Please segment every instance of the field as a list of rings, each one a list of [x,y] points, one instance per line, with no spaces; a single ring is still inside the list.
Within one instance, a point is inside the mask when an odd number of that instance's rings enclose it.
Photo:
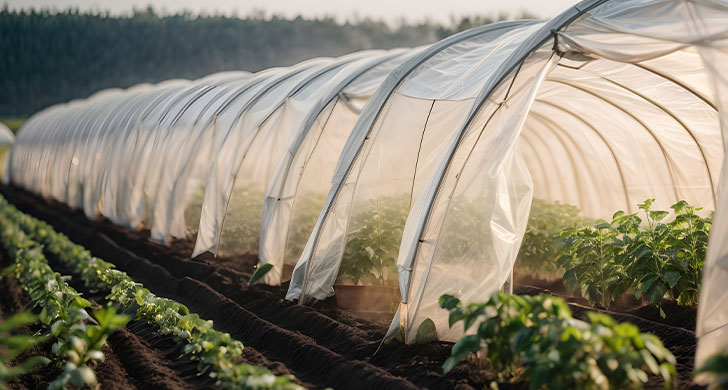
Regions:
[[[148,233],[131,231],[103,222],[94,222],[60,204],[50,204],[18,188],[2,188],[2,194],[22,211],[47,222],[74,242],[88,248],[93,255],[110,262],[155,294],[180,302],[202,318],[213,321],[216,330],[228,333],[245,345],[240,361],[268,368],[276,375],[294,374],[297,383],[310,388],[389,388],[476,389],[485,387],[498,378],[492,371],[480,369],[478,362],[470,359],[443,375],[442,366],[450,356],[452,343],[434,342],[410,346],[391,341],[379,345],[388,325],[368,322],[336,308],[333,299],[310,306],[297,305],[282,299],[287,287],[248,286],[247,281],[254,270],[255,256],[245,256],[232,259],[188,259],[192,243],[179,240],[169,248],[147,240]],[[179,346],[172,337],[160,335],[148,322],[137,320],[112,333],[104,350],[107,359],[96,369],[101,388],[167,388],[212,387],[215,381],[195,373],[197,362],[180,356]],[[618,320],[634,323],[643,331],[656,334],[677,358],[678,388],[701,388],[690,384],[695,346],[695,310],[664,302],[663,309],[667,315],[664,320],[656,307],[648,305],[634,309],[633,302],[615,302],[608,311],[592,308],[584,298],[572,296],[559,279],[544,280],[519,277],[516,286],[516,294],[538,294],[548,291],[566,298],[575,317],[584,318],[584,311],[601,311]],[[0,308],[3,317],[31,308],[30,300],[11,276],[2,278],[3,295]],[[70,285],[92,301],[101,303],[105,299],[103,294],[88,288],[77,273],[50,254],[49,263],[55,271],[71,275]],[[10,383],[11,388],[32,389],[55,378],[58,368],[45,368],[39,372]],[[50,355],[48,343],[35,346],[32,353]],[[501,383],[500,388],[529,388],[525,382]],[[659,378],[653,377],[646,388],[664,388]],[[7,252],[3,252],[3,266],[10,264]],[[34,331],[32,324],[26,331]]]
[[[1,122],[7,126],[13,133],[16,133],[19,128],[24,124],[27,119],[28,118],[3,118],[5,119],[0,119],[0,123]]]

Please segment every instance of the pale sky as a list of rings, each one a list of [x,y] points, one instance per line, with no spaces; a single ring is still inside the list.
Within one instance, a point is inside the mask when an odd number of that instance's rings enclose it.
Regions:
[[[433,21],[447,24],[451,19],[469,15],[496,15],[503,11],[513,16],[525,10],[542,18],[553,17],[578,1],[574,0],[508,0],[504,1],[488,0],[362,0],[358,1],[344,0],[124,0],[0,0],[0,4],[7,4],[11,9],[24,8],[41,8],[64,9],[70,6],[84,10],[110,11],[115,14],[128,13],[134,8],[144,8],[151,3],[158,10],[171,13],[184,9],[197,13],[201,12],[246,15],[255,10],[264,10],[268,16],[272,13],[288,16],[294,16],[300,14],[311,17],[329,15],[343,21],[354,16],[382,19],[393,23],[403,18],[409,21],[421,21],[427,18]]]

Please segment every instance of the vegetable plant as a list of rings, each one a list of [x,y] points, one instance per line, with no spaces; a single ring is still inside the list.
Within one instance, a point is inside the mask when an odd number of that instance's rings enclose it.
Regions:
[[[547,278],[557,278],[563,276],[563,271],[559,266],[557,261],[564,246],[564,242],[559,236],[560,231],[569,227],[587,226],[594,224],[593,220],[580,216],[580,210],[575,206],[558,202],[550,202],[539,199],[533,199],[530,211],[528,222],[514,267],[516,272]]]
[[[451,327],[461,322],[466,332],[475,327],[475,333],[464,336],[453,347],[451,355],[442,368],[447,372],[470,354],[485,351],[488,363],[498,374],[501,380],[521,380],[529,383],[530,389],[611,389],[640,388],[648,379],[648,373],[662,376],[668,388],[675,373],[675,358],[654,335],[641,333],[635,325],[627,323],[618,323],[606,315],[587,312],[588,322],[573,318],[568,306],[562,299],[548,295],[532,296],[520,296],[498,293],[485,303],[472,303],[465,306],[454,296],[442,295],[439,305],[450,312],[449,321]]]
[[[628,271],[631,275],[635,275],[634,288],[637,297],[643,296],[651,303],[660,308],[661,316],[666,316],[660,306],[665,293],[679,304],[685,306],[697,306],[699,289],[711,225],[711,219],[701,217],[694,212],[702,209],[690,206],[683,200],[671,206],[675,215],[674,219],[668,223],[662,222],[669,213],[661,210],[652,210],[653,199],[649,199],[638,206],[645,216],[646,227],[640,230],[628,243],[625,253],[629,258],[630,265]]]
[[[50,383],[49,390],[59,389],[90,387],[97,387],[98,383],[94,372],[92,368],[103,362],[104,356],[102,349],[111,333],[117,329],[125,327],[129,320],[129,316],[116,313],[116,308],[108,307],[94,312],[95,324],[91,324],[93,320],[87,317],[79,321],[74,321],[72,326],[68,327],[69,322],[59,319],[51,326],[51,334],[59,340],[53,346],[54,353],[65,356],[66,360],[63,371],[57,379]],[[80,315],[80,311],[74,314]]]
[[[48,386],[52,389],[59,389],[71,387],[80,388],[86,386],[94,388],[97,384],[96,377],[91,367],[96,361],[104,359],[101,351],[86,349],[84,341],[79,337],[86,332],[86,324],[90,319],[85,309],[90,306],[89,302],[65,282],[68,278],[55,273],[48,265],[39,245],[31,240],[3,215],[0,219],[1,239],[3,245],[16,262],[5,270],[6,274],[12,272],[37,307],[41,308],[39,319],[48,336],[55,339],[52,349],[54,354],[65,360],[65,368],[63,373]]]
[[[348,234],[344,254],[338,276],[338,280],[358,284],[397,287],[397,273],[396,262],[402,233],[409,210],[409,197],[399,197],[382,197],[368,201],[359,207],[362,211],[354,215],[350,223],[351,228]]]
[[[73,243],[65,236],[56,232],[47,224],[20,212],[8,204],[0,195],[0,230],[4,247],[14,248],[14,254],[32,253],[37,263],[43,270],[42,274],[60,278],[65,283],[65,278],[53,273],[47,265],[40,246],[26,237],[26,233],[43,243],[45,249],[60,261],[73,268],[84,277],[84,282],[88,287],[110,292],[107,298],[111,305],[140,320],[146,321],[156,326],[160,334],[170,336],[183,345],[183,353],[198,361],[198,371],[216,379],[219,387],[226,389],[267,389],[296,390],[302,388],[294,383],[290,375],[275,376],[266,368],[237,362],[242,354],[243,346],[240,342],[232,339],[229,334],[215,331],[212,321],[205,321],[178,302],[156,296],[140,284],[135,282],[124,272],[114,269],[113,265],[95,257],[82,247]],[[107,330],[119,322],[119,317],[106,313],[98,318],[98,326]],[[85,346],[98,344],[90,337],[102,335],[106,332],[92,330]],[[83,378],[88,371],[77,371],[68,378],[70,383],[79,376]],[[16,263],[15,271],[27,269],[26,264],[31,262],[23,260],[22,264]],[[81,315],[71,317],[83,319],[89,317]],[[83,325],[78,323],[69,330]],[[65,326],[53,324],[64,330]],[[90,350],[84,346],[83,351]]]
[[[19,327],[37,322],[37,316],[27,312],[22,312],[11,316],[0,323],[0,389],[7,389],[5,382],[17,377],[24,375],[32,371],[36,367],[48,364],[50,360],[41,356],[31,356],[22,361],[10,366],[9,363],[20,355],[39,343],[45,341],[45,337],[39,335],[19,334],[13,334]]]
[[[666,317],[660,303],[666,296],[675,300],[677,304],[685,306],[696,306],[711,223],[711,218],[699,216],[696,212],[701,210],[681,201],[671,206],[674,216],[669,222],[665,222],[671,212],[652,209],[653,199],[648,199],[639,205],[640,213],[627,214],[622,211],[615,213],[611,222],[580,228],[575,227],[564,229],[559,235],[566,241],[558,264],[565,269],[564,278],[565,284],[573,291],[578,291],[591,303],[607,308],[619,294],[631,289],[638,299],[643,298],[660,309],[661,316]]]
[[[619,232],[612,224],[602,223],[594,226],[582,227],[570,227],[563,230],[560,235],[565,241],[563,252],[557,264],[565,270],[563,278],[566,286],[571,290],[579,293],[593,305],[597,305],[606,308],[621,294],[631,286],[631,279],[627,272],[627,266],[620,255],[622,248],[622,242],[619,236]]]

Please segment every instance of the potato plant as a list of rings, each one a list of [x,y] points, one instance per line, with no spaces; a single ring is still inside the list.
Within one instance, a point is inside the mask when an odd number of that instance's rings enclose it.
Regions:
[[[52,337],[55,341],[51,349],[62,361],[64,369],[60,376],[49,385],[49,389],[81,388],[85,387],[96,388],[98,384],[93,368],[105,358],[101,350],[109,334],[115,329],[126,324],[128,317],[115,315],[115,311],[104,310],[94,313],[101,319],[96,325],[85,309],[90,306],[90,302],[66,283],[67,278],[55,273],[49,266],[40,246],[29,238],[4,215],[0,215],[1,240],[4,247],[15,261],[14,265],[6,269],[5,273],[13,273],[16,278],[35,304],[40,310],[39,319],[45,330],[47,337]]]
[[[702,209],[690,206],[683,200],[671,206],[675,215],[674,219],[668,223],[662,222],[669,212],[650,209],[654,199],[649,199],[638,206],[645,216],[646,228],[640,230],[628,243],[625,253],[629,258],[629,273],[635,275],[634,290],[638,297],[644,295],[649,302],[659,307],[665,293],[680,305],[696,307],[698,302],[699,289],[711,225],[711,219],[701,217],[694,212]]]
[[[91,324],[89,318],[84,319],[71,327],[67,327],[67,322],[60,320],[56,321],[51,327],[51,334],[59,340],[53,347],[53,352],[66,358],[64,369],[60,376],[49,385],[49,390],[60,390],[69,388],[81,388],[85,386],[94,387],[97,383],[96,376],[92,368],[103,362],[104,356],[102,349],[111,333],[117,329],[125,327],[130,318],[126,315],[116,313],[116,309],[108,306],[93,313],[96,324]],[[78,327],[78,323],[83,325]]]
[[[446,373],[469,355],[483,351],[490,366],[500,377],[500,381],[521,381],[529,383],[530,389],[557,389],[574,388],[591,390],[639,388],[648,381],[648,373],[662,376],[668,388],[676,373],[674,357],[655,335],[640,333],[635,325],[628,323],[618,323],[608,316],[596,313],[587,313],[588,321],[574,319],[567,304],[563,299],[549,295],[521,296],[498,293],[485,303],[462,304],[459,299],[451,295],[441,295],[439,302],[441,307],[449,311],[450,327],[461,322],[466,332],[475,326],[475,333],[464,336],[453,346],[450,358],[445,363],[443,368]]]
[[[565,285],[574,292],[578,292],[592,304],[607,308],[615,301],[616,297],[625,292],[632,284],[631,278],[627,271],[627,266],[620,255],[623,247],[617,230],[607,223],[602,223],[594,226],[584,227],[570,227],[561,232],[561,237],[565,238],[565,244],[562,255],[556,263],[565,270],[563,277]]]

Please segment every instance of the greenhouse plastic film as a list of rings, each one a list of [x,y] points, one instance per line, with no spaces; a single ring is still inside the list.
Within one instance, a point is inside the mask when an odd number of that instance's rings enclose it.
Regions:
[[[452,158],[446,157],[436,172],[446,172],[441,183],[437,174],[433,175],[422,198],[436,196],[427,220],[414,220],[410,218],[410,223],[427,223],[422,236],[418,238],[416,228],[407,229],[402,239],[408,245],[401,247],[398,267],[404,269],[411,268],[412,272],[407,289],[406,342],[414,341],[419,323],[429,318],[434,322],[440,339],[455,341],[462,333],[462,328],[449,329],[446,316],[439,315],[438,299],[443,294],[454,294],[466,303],[487,300],[490,295],[499,290],[510,274],[526,226],[532,193],[532,184],[529,172],[516,150],[519,134],[541,82],[557,61],[548,49],[531,55],[515,76],[505,80],[479,110],[479,114],[469,125],[462,138],[456,136],[451,142]],[[407,258],[414,248],[410,245],[418,245],[417,256]],[[415,207],[430,207],[428,201],[418,201]],[[411,215],[427,216],[427,213],[416,210]]]

